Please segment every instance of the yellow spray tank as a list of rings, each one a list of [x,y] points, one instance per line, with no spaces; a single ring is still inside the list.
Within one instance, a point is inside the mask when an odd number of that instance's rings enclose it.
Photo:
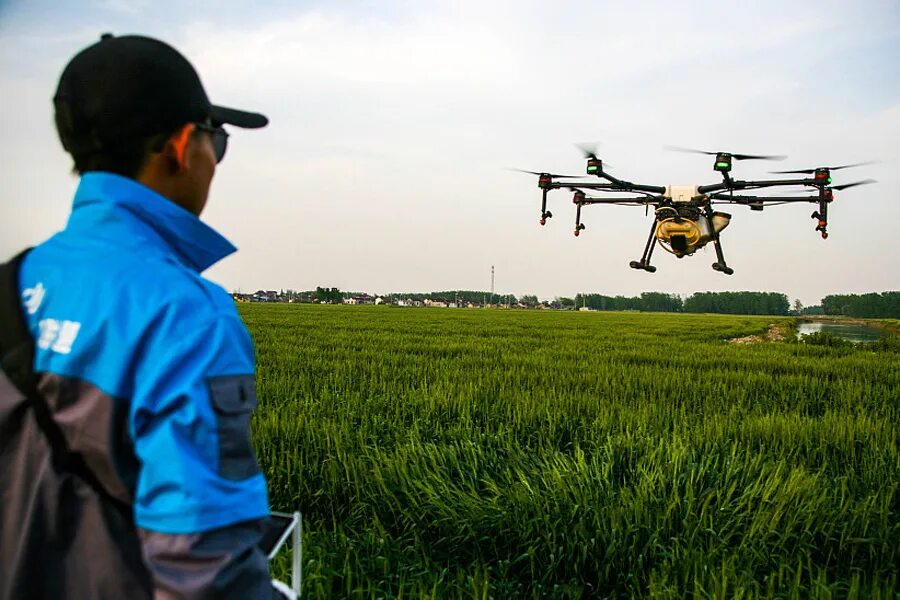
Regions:
[[[662,248],[680,258],[690,255],[714,239],[730,222],[731,215],[721,212],[713,212],[709,218],[692,200],[700,196],[696,186],[669,186],[666,196],[672,199],[672,205],[660,207],[656,212],[657,224],[655,234]]]

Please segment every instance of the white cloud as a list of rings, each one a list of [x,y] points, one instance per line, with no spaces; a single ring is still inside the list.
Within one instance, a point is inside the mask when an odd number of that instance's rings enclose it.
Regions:
[[[151,4],[150,0],[93,0],[93,4],[100,9],[132,15],[139,15],[148,8]]]
[[[250,19],[237,16],[235,3],[222,3],[220,10],[191,12],[180,4],[169,22],[158,19],[176,4],[140,7],[131,21],[125,11],[118,27],[160,36],[182,50],[195,63],[214,102],[265,112],[272,125],[261,131],[234,131],[227,159],[219,169],[206,218],[243,249],[212,273],[228,287],[263,288],[333,285],[378,291],[486,286],[490,264],[496,264],[504,290],[552,296],[587,290],[631,294],[650,289],[685,293],[702,289],[779,289],[812,304],[829,291],[900,288],[897,272],[878,265],[900,264],[900,255],[888,229],[877,225],[894,207],[885,190],[896,189],[900,116],[896,107],[851,102],[830,90],[837,78],[822,67],[854,50],[845,69],[870,58],[865,45],[897,31],[886,4],[826,2],[760,3],[749,9],[711,2],[549,3],[517,2],[408,4],[389,15],[368,15],[358,5],[322,4],[313,9],[261,6]],[[723,241],[736,275],[729,279],[711,271],[711,253],[679,261],[660,253],[656,275],[633,272],[626,264],[639,256],[650,224],[640,210],[591,208],[585,211],[586,233],[576,240],[572,235],[573,212],[567,192],[550,196],[554,218],[546,229],[536,226],[540,197],[533,178],[503,170],[507,167],[579,172],[584,168],[573,142],[595,139],[619,176],[656,183],[710,182],[716,178],[705,158],[662,152],[663,144],[791,155],[784,168],[879,158],[885,162],[857,176],[874,176],[882,183],[841,193],[832,210],[832,237],[824,243],[814,234],[806,205],[751,213],[738,209]],[[27,56],[0,42],[3,65],[21,65],[0,75],[0,90],[19,119],[6,123],[19,141],[0,140],[0,157],[11,158],[0,174],[24,191],[28,174],[44,163],[42,197],[66,197],[72,184],[50,128],[49,105],[41,99],[72,52],[96,38],[92,20],[103,11],[88,11],[66,26],[22,34],[15,46],[35,49]],[[78,43],[63,40],[47,55],[27,35],[68,37],[70,29],[89,30]],[[16,229],[9,250],[37,236],[31,225]],[[772,165],[740,163],[740,177],[763,175]],[[883,80],[880,96],[891,97],[890,79]],[[858,175],[841,171],[840,182]]]

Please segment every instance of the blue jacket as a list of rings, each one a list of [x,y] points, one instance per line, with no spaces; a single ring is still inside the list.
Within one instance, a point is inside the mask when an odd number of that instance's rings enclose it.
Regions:
[[[34,369],[41,377],[40,388],[73,452],[79,452],[110,495],[132,505],[144,562],[155,589],[178,593],[178,585],[211,586],[233,567],[226,564],[238,546],[243,553],[241,569],[263,571],[253,576],[261,581],[267,564],[252,548],[260,528],[246,529],[247,523],[261,523],[268,515],[266,484],[249,441],[249,418],[256,405],[253,344],[228,293],[199,274],[236,248],[192,214],[134,180],[107,173],[91,172],[82,177],[67,228],[32,250],[19,271],[22,306],[36,345]],[[203,583],[171,569],[180,557],[189,563],[205,552],[224,556]]]

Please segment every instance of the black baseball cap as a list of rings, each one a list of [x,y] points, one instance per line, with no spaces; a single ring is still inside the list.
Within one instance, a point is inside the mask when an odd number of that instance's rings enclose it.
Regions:
[[[148,37],[133,35],[117,37],[107,33],[102,35],[100,41],[86,48],[73,57],[62,73],[54,99],[57,121],[65,120],[69,134],[61,137],[65,149],[74,156],[114,149],[122,145],[158,134],[168,133],[189,122],[208,123],[215,126],[229,124],[244,128],[261,128],[269,122],[262,114],[214,105],[210,102],[197,73],[188,60],[176,50],[164,42]]]

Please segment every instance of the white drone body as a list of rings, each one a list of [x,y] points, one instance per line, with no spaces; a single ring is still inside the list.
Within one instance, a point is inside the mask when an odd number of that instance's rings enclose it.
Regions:
[[[666,186],[666,190],[663,196],[672,200],[672,202],[679,203],[686,203],[697,197],[702,195],[699,191],[699,186],[681,185],[671,185]]]

